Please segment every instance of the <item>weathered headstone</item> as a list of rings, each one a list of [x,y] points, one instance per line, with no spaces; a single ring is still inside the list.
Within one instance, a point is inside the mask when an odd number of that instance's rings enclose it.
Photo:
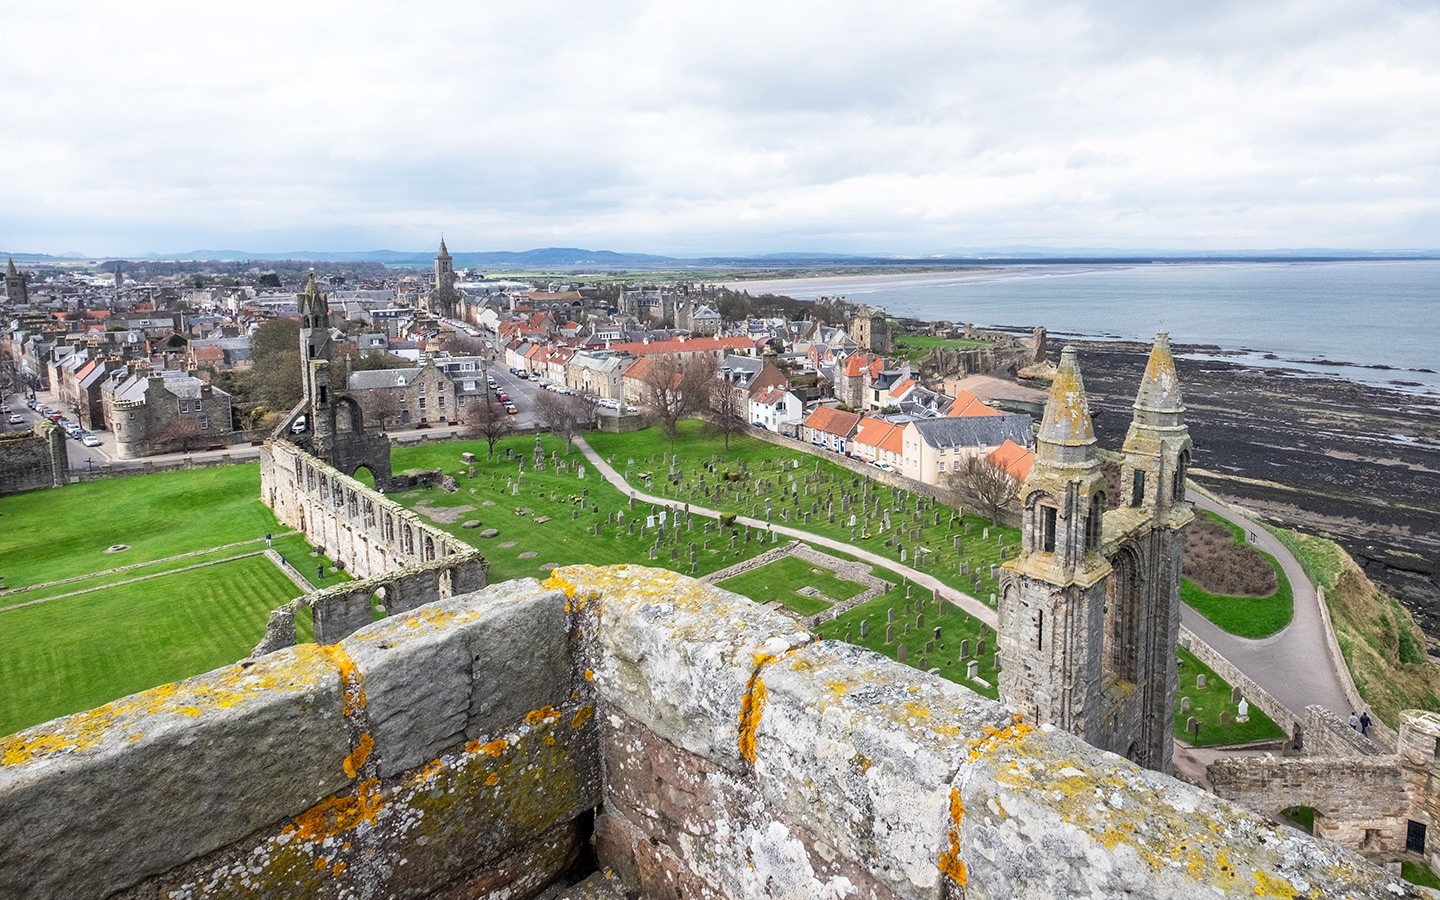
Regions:
[[[961,641],[960,657],[963,659],[971,657],[970,648],[970,642],[967,638]]]
[[[972,680],[978,676],[978,662],[974,660],[970,660],[967,664],[967,671],[966,675],[967,679]]]
[[[902,643],[898,645],[897,652],[897,660],[902,663],[907,662],[908,652],[907,644]]]
[[[1186,731],[1189,733],[1193,733],[1198,735],[1199,729],[1199,724],[1196,718],[1194,716],[1187,718],[1186,727]]]
[[[1220,715],[1219,725],[1223,726],[1231,724],[1232,720],[1232,714],[1228,711],[1222,711]]]
[[[895,609],[892,607],[887,609],[887,622],[893,623],[896,618]]]
[[[886,645],[894,643],[895,639],[893,624],[886,624],[885,641]]]
[[[1240,702],[1242,695],[1241,688],[1238,686],[1233,686],[1231,693],[1231,702],[1236,703]]]
[[[869,623],[868,619],[862,619],[860,625],[860,633],[862,638],[869,638]]]
[[[1188,697],[1181,697],[1181,714],[1188,714],[1191,710],[1191,699]]]
[[[1202,690],[1206,687],[1206,675],[1202,673],[1196,676],[1196,688]]]

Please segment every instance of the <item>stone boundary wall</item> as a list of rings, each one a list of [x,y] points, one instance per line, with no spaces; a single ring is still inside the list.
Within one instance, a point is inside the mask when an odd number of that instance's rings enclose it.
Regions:
[[[955,504],[957,493],[949,489],[927,484],[907,477],[899,472],[886,472],[857,459],[850,458],[802,440],[788,438],[761,428],[750,428],[744,434],[770,444],[806,453],[834,464],[878,483],[950,505]],[[1017,528],[1021,525],[1019,508],[1015,507],[1001,510],[999,524]],[[967,511],[980,515],[972,502]]]
[[[145,459],[118,463],[112,462],[91,470],[71,470],[69,483],[82,483],[113,478],[152,474],[163,472],[211,468],[258,462],[259,456],[238,458],[226,451],[217,457],[196,459],[188,456],[179,459],[161,460]]]
[[[1419,898],[1419,891],[1357,857],[1054,731],[1033,728],[996,703],[843,642],[816,641],[789,620],[739,597],[662,569],[581,566],[560,569],[543,584],[524,579],[443,601],[367,626],[335,645],[295,647],[0,738],[0,896],[218,897],[239,895],[532,898],[548,889],[592,832],[598,867],[615,872],[631,897],[750,898],[1069,898],[1255,896]]]
[[[1179,633],[1179,645],[1189,650],[1200,661],[1215,671],[1216,675],[1234,687],[1239,687],[1244,698],[1252,705],[1260,709],[1288,734],[1290,745],[1295,747],[1297,736],[1308,749],[1308,733],[1301,726],[1300,720],[1282,704],[1247,675],[1232,664],[1201,638],[1182,624]],[[1177,690],[1182,697],[1186,692],[1182,684]]]
[[[261,499],[284,525],[306,534],[308,541],[360,579],[383,575],[396,569],[433,562],[444,557],[471,554],[474,549],[408,510],[285,440],[266,441],[261,454]]]
[[[1208,775],[1216,795],[1277,820],[1283,810],[1304,805],[1316,810],[1315,825],[1316,835],[1345,847],[1364,848],[1369,852],[1398,853],[1405,850],[1406,826],[1410,805],[1405,776],[1394,757],[1285,758],[1235,757],[1218,760],[1209,767]]]
[[[1315,705],[1307,707],[1305,727],[1306,749],[1309,754],[1330,757],[1381,756],[1394,753],[1351,727],[1347,721],[1341,719],[1325,707]]]
[[[780,559],[792,556],[820,567],[832,570],[839,578],[861,584],[865,589],[849,599],[832,603],[829,609],[815,615],[806,617],[789,610],[777,601],[766,604],[812,628],[835,618],[863,603],[890,590],[895,584],[873,576],[871,564],[844,560],[824,553],[799,540],[791,540],[786,545],[766,551],[757,556],[701,577],[703,583],[714,584],[758,568]]]
[[[1342,687],[1354,711],[1358,713],[1371,709],[1358,691],[1338,643],[1324,588],[1318,584],[1313,586],[1317,594],[1319,610],[1323,621],[1327,648],[1332,664],[1339,674]],[[1389,752],[1395,752],[1399,740],[1398,733],[1376,716],[1372,716],[1371,734],[1375,742],[1381,745]]]
[[[36,422],[29,431],[0,433],[0,496],[64,486],[71,479],[67,454],[64,445],[65,438],[59,429],[48,421]]]

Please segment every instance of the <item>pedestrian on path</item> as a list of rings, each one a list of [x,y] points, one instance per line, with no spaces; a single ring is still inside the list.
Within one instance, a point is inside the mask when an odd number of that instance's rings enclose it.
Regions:
[[[266,533],[265,540],[267,548],[272,547],[272,543],[273,535],[270,533]]]
[[[1361,715],[1359,719],[1360,730],[1363,735],[1368,737],[1368,730],[1372,721],[1368,714],[1368,711],[1364,711]]]
[[[324,575],[324,567],[323,563],[318,565],[317,566],[317,578],[323,581]],[[1355,718],[1352,712],[1352,721]]]
[[[1356,714],[1353,710],[1349,716],[1348,723],[1351,728],[1355,730],[1360,730],[1360,721]]]

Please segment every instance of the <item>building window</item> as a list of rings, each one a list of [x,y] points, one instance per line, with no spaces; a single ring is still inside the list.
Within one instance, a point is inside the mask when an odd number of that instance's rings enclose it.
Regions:
[[[422,396],[423,397],[418,398],[418,408],[422,410],[426,409],[426,398]]]
[[[1041,547],[1044,552],[1054,552],[1056,548],[1057,511],[1055,507],[1043,506],[1039,508],[1041,531]]]
[[[1139,507],[1143,505],[1145,493],[1145,471],[1141,469],[1135,469],[1133,476],[1133,480],[1131,504],[1132,507]]]
[[[199,426],[201,430],[209,430],[209,423],[208,416],[201,414],[198,420]]]
[[[189,412],[189,403],[185,400],[180,400],[180,412],[185,413]]]

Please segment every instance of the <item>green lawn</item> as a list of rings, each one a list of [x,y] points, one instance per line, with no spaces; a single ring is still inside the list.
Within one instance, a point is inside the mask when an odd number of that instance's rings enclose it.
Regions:
[[[998,589],[989,567],[1019,553],[1019,531],[992,524],[972,514],[952,523],[952,508],[924,499],[922,513],[916,513],[917,496],[868,479],[825,460],[826,450],[817,455],[764,442],[745,435],[732,437],[728,453],[721,438],[706,435],[700,421],[681,421],[675,445],[681,477],[677,484],[669,485],[663,455],[670,444],[656,427],[626,434],[592,432],[586,436],[591,445],[640,490],[718,510],[764,519],[766,497],[772,501],[773,521],[839,540],[898,561],[903,546],[911,566],[916,545],[932,551],[923,569],[954,588],[988,603]],[[883,531],[883,511],[891,510],[892,531]],[[842,498],[848,493],[854,498],[849,514],[842,510]],[[860,509],[860,498],[870,498],[869,513]],[[641,475],[648,472],[653,476],[653,487],[647,487]],[[768,492],[756,490],[763,480],[771,483]],[[850,512],[858,516],[855,528],[848,524]],[[834,522],[830,521],[826,502],[833,504]],[[953,540],[959,536],[963,549],[957,553]],[[725,471],[737,480],[722,481]],[[960,572],[962,562],[968,566],[969,575]]]
[[[892,590],[860,605],[834,620],[820,624],[818,631],[823,638],[845,640],[896,660],[901,643],[907,646],[906,664],[918,668],[923,657],[930,668],[939,668],[941,676],[992,699],[998,697],[998,673],[994,665],[996,645],[994,631],[986,627],[986,648],[981,653],[979,645],[983,623],[947,603],[942,614],[927,589],[914,588],[911,600],[906,600],[905,587],[897,585]],[[979,664],[977,674],[989,683],[988,687],[966,679],[968,659],[975,659]],[[894,642],[886,642],[890,609],[895,611]],[[963,640],[968,640],[971,656],[962,660],[960,653]],[[927,655],[924,648],[929,640],[934,640],[934,651]],[[861,621],[868,622],[869,636],[861,634]],[[888,580],[894,575],[881,571],[877,575]],[[935,627],[941,628],[940,639],[933,639]],[[907,622],[911,628],[909,636],[903,632]],[[905,611],[906,603],[912,604],[911,613]],[[921,614],[924,618],[923,626],[919,624]]]
[[[656,528],[641,530],[652,508],[643,502],[631,507],[627,498],[605,481],[575,448],[567,458],[585,464],[586,478],[580,479],[577,472],[557,473],[548,460],[551,450],[564,454],[564,442],[547,436],[541,438],[548,458],[545,471],[533,472],[534,436],[516,436],[497,443],[495,461],[487,461],[484,441],[459,441],[393,449],[393,468],[442,469],[456,478],[461,490],[453,494],[438,490],[415,490],[390,495],[392,499],[424,515],[426,510],[454,511],[456,507],[469,506],[448,523],[427,519],[430,523],[479,548],[489,562],[492,583],[520,577],[544,577],[546,565],[639,563],[691,574],[689,546],[696,546],[696,577],[722,569],[773,547],[754,529],[746,541],[744,529],[724,530],[714,521],[695,516],[689,526],[671,527],[654,560],[648,550],[656,541]],[[518,463],[504,458],[507,448],[525,457],[525,472],[519,495],[511,493],[511,483],[518,474]],[[460,455],[468,450],[477,456],[476,477],[470,478]],[[492,526],[501,533],[494,539],[479,538],[479,532]],[[468,519],[480,520],[483,528],[465,529],[460,526]],[[610,524],[609,516],[623,512],[625,524]],[[517,506],[531,511],[525,516],[515,514]]]
[[[1411,883],[1425,887],[1440,890],[1440,878],[1428,868],[1406,859],[1401,861],[1402,868],[1401,873],[1403,879]]]
[[[833,600],[840,601],[846,600],[865,590],[861,584],[839,578],[832,572],[793,556],[789,556],[717,583],[719,587],[739,593],[761,603],[778,601],[800,614],[810,616],[828,609],[830,604],[816,597],[799,593],[800,587],[811,587]]]
[[[1285,737],[1286,733],[1252,702],[1249,707],[1249,722],[1242,724],[1233,722],[1239,704],[1231,702],[1232,686],[1218,677],[1214,671],[1202,663],[1185,647],[1176,647],[1181,662],[1175,704],[1174,735],[1189,745],[1201,747],[1223,746]],[[1194,717],[1201,725],[1199,737],[1186,731],[1187,719]],[[1229,724],[1220,725],[1221,712],[1228,712],[1233,720]],[[1191,708],[1187,714],[1181,712],[1183,698],[1190,698]],[[1197,689],[1197,677],[1200,673],[1206,676],[1206,687]]]
[[[97,706],[134,692],[201,673],[245,657],[264,634],[269,611],[298,595],[298,589],[265,557],[253,557],[182,574],[166,576],[0,613],[0,735],[59,716]],[[308,623],[302,623],[303,639],[309,640]]]
[[[1237,636],[1256,639],[1270,636],[1285,628],[1293,618],[1293,594],[1292,587],[1281,565],[1272,555],[1253,547],[1253,551],[1263,557],[1274,568],[1278,586],[1274,593],[1266,597],[1234,597],[1209,593],[1188,579],[1182,579],[1181,592],[1182,600],[1222,630]],[[1246,545],[1244,528],[1202,509],[1201,513],[1220,523],[1233,533],[1234,543]]]
[[[10,589],[252,539],[281,530],[271,511],[259,501],[259,464],[251,464],[108,479],[0,498],[0,580]],[[107,546],[126,543],[131,549],[117,554],[104,554]]]

